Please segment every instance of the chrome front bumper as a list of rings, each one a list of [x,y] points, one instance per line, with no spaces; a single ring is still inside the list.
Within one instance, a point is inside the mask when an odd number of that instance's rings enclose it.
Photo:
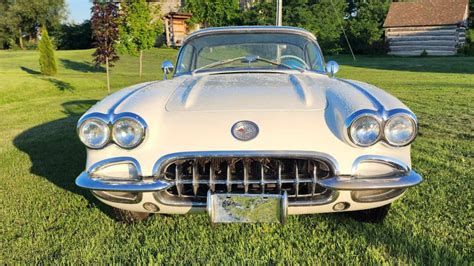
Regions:
[[[361,178],[354,176],[336,176],[326,179],[317,181],[318,184],[326,188],[333,190],[353,191],[366,190],[393,189],[402,189],[414,186],[422,182],[422,177],[413,170],[403,175],[397,176],[378,178]],[[162,180],[158,180],[150,177],[135,181],[109,182],[93,177],[87,172],[83,172],[76,178],[76,185],[83,188],[91,190],[104,191],[142,192],[153,192],[165,190],[173,186],[173,183]]]

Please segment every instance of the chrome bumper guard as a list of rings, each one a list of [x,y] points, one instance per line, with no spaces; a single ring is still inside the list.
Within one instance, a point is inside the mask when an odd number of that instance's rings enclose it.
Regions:
[[[326,188],[334,190],[347,190],[351,191],[366,190],[393,189],[402,189],[414,186],[422,182],[422,177],[413,170],[403,175],[393,177],[373,178],[357,178],[350,176],[338,176],[322,180],[319,180],[318,184]]]
[[[351,191],[364,190],[389,189],[401,189],[411,187],[417,185],[422,181],[422,177],[413,170],[401,176],[378,178],[360,178],[349,176],[336,176],[328,179],[318,180],[318,184],[326,188],[334,190],[347,190]],[[83,188],[92,190],[105,191],[143,192],[151,192],[165,190],[173,186],[173,183],[155,179],[151,177],[135,181],[116,181],[112,182],[92,177],[88,172],[83,172],[76,178],[76,185]]]
[[[165,181],[158,180],[151,178],[144,178],[141,180],[131,181],[108,181],[93,177],[87,172],[83,172],[76,178],[76,185],[83,188],[92,190],[103,191],[109,191],[132,192],[149,192],[165,190],[174,185],[173,184]]]

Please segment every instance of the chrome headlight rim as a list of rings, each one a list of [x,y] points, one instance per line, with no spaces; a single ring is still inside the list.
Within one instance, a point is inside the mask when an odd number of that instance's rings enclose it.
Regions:
[[[87,147],[87,148],[96,150],[101,149],[108,145],[110,143],[111,137],[111,129],[109,123],[102,119],[98,117],[89,117],[81,121],[77,128],[77,134],[82,143]],[[87,123],[93,121],[99,124],[102,124],[105,133],[104,134],[106,138],[100,145],[93,146],[88,143],[85,139],[82,133],[82,130]]]
[[[387,118],[383,126],[383,130],[384,140],[387,144],[393,147],[405,147],[411,144],[416,138],[418,134],[418,130],[419,128],[417,120],[412,114],[408,113],[395,113]],[[411,123],[413,127],[413,132],[410,138],[407,142],[401,144],[397,143],[394,142],[387,138],[388,133],[387,135],[386,131],[388,130],[388,126],[390,122],[394,119],[400,117],[404,117],[408,119]]]
[[[354,118],[350,120],[350,122],[346,128],[346,135],[352,145],[359,147],[366,148],[374,145],[380,141],[383,137],[383,122],[381,118],[378,115],[366,112],[362,112],[354,117]],[[379,129],[379,131],[376,139],[372,142],[368,144],[361,143],[356,140],[352,137],[352,128],[354,124],[358,121],[364,118],[370,118],[376,121],[378,125]]]
[[[141,145],[145,139],[145,138],[147,134],[147,125],[144,120],[140,117],[136,115],[130,114],[122,114],[118,116],[114,119],[114,120],[111,127],[111,138],[116,145],[123,149],[124,149],[128,150],[133,149]],[[117,139],[115,134],[116,126],[119,122],[123,121],[126,120],[130,120],[134,122],[139,126],[142,133],[141,135],[136,142],[131,145],[125,145],[118,140]]]

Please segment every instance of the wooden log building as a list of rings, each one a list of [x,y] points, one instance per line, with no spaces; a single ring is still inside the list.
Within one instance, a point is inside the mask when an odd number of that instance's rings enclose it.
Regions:
[[[457,53],[458,48],[464,45],[466,41],[466,31],[468,23],[469,9],[469,0],[420,0],[411,2],[392,2],[384,24],[386,38],[389,43],[390,50],[389,54],[405,56],[413,56],[422,54],[424,50],[429,55],[453,55]]]

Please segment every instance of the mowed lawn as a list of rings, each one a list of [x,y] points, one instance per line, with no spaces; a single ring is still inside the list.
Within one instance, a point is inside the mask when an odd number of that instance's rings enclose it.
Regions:
[[[118,223],[110,217],[110,210],[87,192],[74,186],[74,178],[84,169],[85,151],[75,134],[75,126],[80,115],[98,100],[107,95],[104,70],[95,68],[90,64],[92,51],[57,51],[59,74],[54,77],[44,77],[39,74],[38,55],[35,51],[0,52],[0,264],[44,262],[96,263],[100,262],[206,264],[235,263],[257,264],[278,263],[365,263],[469,264],[474,262],[474,171],[474,57],[428,58],[359,57],[356,63],[348,56],[334,58],[342,64],[340,77],[360,80],[374,84],[397,96],[417,114],[420,122],[420,134],[413,146],[413,166],[426,179],[420,186],[410,189],[402,199],[395,202],[384,224],[361,224],[342,214],[291,216],[286,226],[262,224],[247,225],[233,224],[210,228],[206,214],[181,216],[157,215],[144,223],[130,226]],[[145,53],[144,78],[138,78],[138,63],[136,58],[123,57],[112,71],[113,90],[142,81],[162,78],[160,67],[162,59],[175,59],[176,49],[156,49]]]

